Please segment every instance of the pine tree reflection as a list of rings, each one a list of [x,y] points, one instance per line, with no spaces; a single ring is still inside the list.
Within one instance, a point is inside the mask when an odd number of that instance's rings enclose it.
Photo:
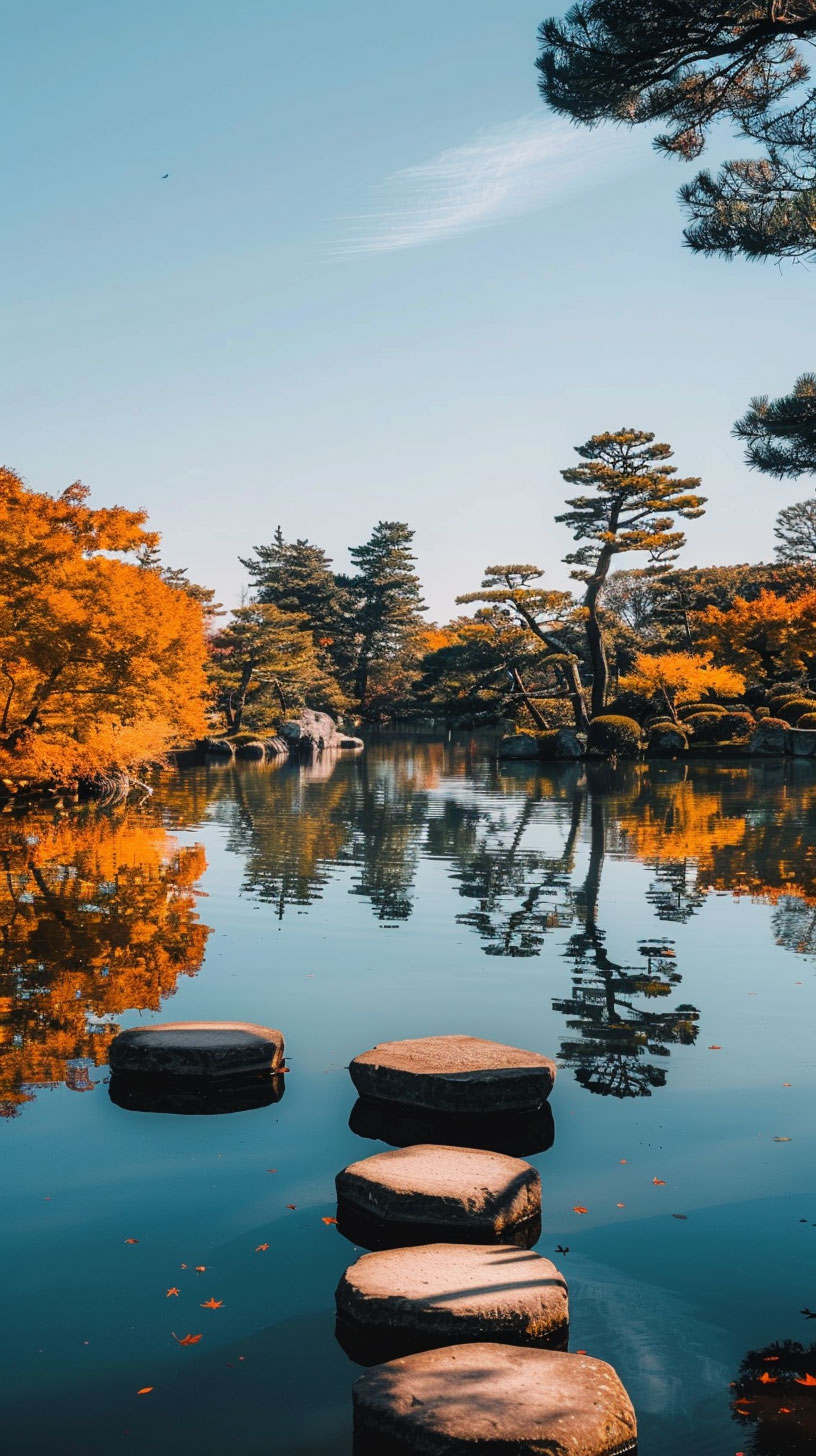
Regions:
[[[806,1347],[797,1341],[786,1340],[746,1353],[731,1389],[731,1406],[734,1420],[750,1434],[744,1456],[811,1456],[816,1448],[816,1344]]]
[[[669,995],[682,978],[674,965],[674,952],[666,943],[645,943],[640,947],[646,961],[646,968],[631,968],[612,961],[606,948],[606,937],[598,922],[601,881],[606,849],[608,799],[597,790],[589,795],[589,853],[586,877],[576,897],[576,912],[582,919],[581,928],[570,937],[565,954],[574,967],[571,996],[553,1001],[553,1008],[567,1016],[569,1029],[579,1036],[562,1044],[559,1057],[564,1064],[575,1069],[576,1080],[591,1092],[623,1098],[651,1095],[651,1089],[665,1085],[667,1070],[644,1057],[669,1057],[671,1044],[688,1044],[696,1040],[698,1013],[690,1004],[656,1012],[634,1002],[636,998],[652,1000]]]
[[[175,991],[179,975],[194,975],[201,965],[209,929],[198,920],[195,884],[207,866],[201,846],[179,849],[150,806],[136,809],[123,807],[111,812],[94,806],[68,813],[37,811],[0,818],[0,1115],[14,1116],[38,1087],[63,1083],[74,1091],[92,1090],[91,1068],[106,1063],[109,1044],[118,1027],[109,1019],[133,1008],[156,1010]]]

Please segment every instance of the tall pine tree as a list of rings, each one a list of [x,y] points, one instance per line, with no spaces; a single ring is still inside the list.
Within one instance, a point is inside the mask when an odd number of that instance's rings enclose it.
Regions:
[[[260,605],[277,607],[277,611],[297,615],[302,629],[312,633],[322,668],[345,682],[349,674],[348,618],[352,610],[348,594],[332,571],[332,562],[323,549],[303,538],[287,543],[279,525],[271,544],[254,547],[254,555],[242,561],[251,578],[253,599]]]
[[[586,637],[592,671],[592,716],[603,712],[608,692],[609,670],[601,617],[601,595],[614,558],[618,553],[648,552],[652,572],[666,570],[686,540],[683,531],[672,530],[676,514],[690,520],[702,516],[705,498],[697,493],[701,482],[697,477],[674,479],[676,468],[664,463],[673,453],[668,443],[654,443],[654,434],[630,429],[592,436],[584,445],[575,448],[583,463],[560,472],[567,483],[586,486],[592,493],[567,499],[569,510],[555,518],[568,526],[581,545],[564,559],[576,568],[571,575],[585,583],[584,600]]]
[[[355,651],[354,694],[361,711],[365,712],[373,667],[395,662],[406,650],[410,650],[423,624],[421,615],[425,608],[412,550],[414,533],[405,522],[380,521],[365,544],[350,549],[350,555],[358,574],[346,583],[354,601]]]

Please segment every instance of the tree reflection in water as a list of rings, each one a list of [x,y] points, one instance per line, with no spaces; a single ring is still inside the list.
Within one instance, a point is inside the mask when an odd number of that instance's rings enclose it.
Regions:
[[[732,1413],[738,1424],[750,1433],[744,1456],[811,1456],[816,1448],[816,1345],[807,1346],[787,1339],[747,1353],[731,1388]]]
[[[313,905],[333,878],[343,875],[348,893],[367,904],[382,927],[400,927],[414,912],[419,862],[440,862],[461,897],[457,922],[475,934],[490,957],[536,958],[556,935],[570,969],[570,990],[553,1003],[568,1021],[560,1057],[589,1091],[620,1097],[644,1096],[664,1084],[670,1050],[696,1039],[698,1012],[680,999],[681,974],[668,931],[689,921],[715,892],[770,902],[775,940],[796,954],[816,954],[816,851],[811,828],[816,810],[816,777],[810,764],[578,765],[500,765],[467,745],[393,740],[356,758],[326,756],[311,764],[221,765],[159,776],[154,800],[142,807],[0,815],[0,1099],[9,1115],[31,1096],[32,1086],[61,1082],[79,1091],[92,1086],[91,1069],[103,1063],[114,1029],[109,1020],[129,1008],[158,1009],[182,975],[195,973],[202,961],[208,931],[197,918],[195,884],[205,866],[202,848],[178,849],[167,828],[217,822],[227,849],[241,859],[243,892],[272,906],[278,916]],[[642,922],[635,924],[628,954],[613,953],[603,921],[602,881],[609,858],[639,861],[650,871]]]
[[[180,975],[194,975],[201,965],[209,929],[199,921],[195,885],[206,866],[202,847],[179,848],[150,806],[112,810],[90,807],[70,812],[36,810],[0,818],[0,1115],[14,1117],[39,1087],[61,1083],[76,1091],[92,1090],[91,1069],[106,1063],[109,1044],[118,1027],[112,1019],[130,1008],[156,1010],[175,989]]]

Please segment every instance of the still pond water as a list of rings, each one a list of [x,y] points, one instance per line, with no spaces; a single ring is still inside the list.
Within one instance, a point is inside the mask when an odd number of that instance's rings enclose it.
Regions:
[[[334,1341],[333,1288],[355,1252],[331,1224],[335,1171],[382,1146],[351,1131],[350,1057],[380,1040],[461,1031],[539,1049],[558,1058],[554,1146],[532,1158],[543,1176],[543,1254],[556,1257],[570,1280],[572,1346],[613,1362],[638,1408],[641,1456],[773,1456],[816,1451],[816,1387],[798,1382],[816,1371],[816,1266],[816,1049],[816,771],[807,764],[499,768],[479,745],[399,742],[316,766],[206,767],[160,777],[145,805],[0,817],[0,1041],[3,1450],[10,1456],[121,1452],[335,1456],[350,1452],[352,1364]],[[285,1096],[275,1105],[213,1117],[131,1111],[110,1100],[105,1051],[116,1028],[158,1019],[239,1018],[282,1027],[288,1048]]]

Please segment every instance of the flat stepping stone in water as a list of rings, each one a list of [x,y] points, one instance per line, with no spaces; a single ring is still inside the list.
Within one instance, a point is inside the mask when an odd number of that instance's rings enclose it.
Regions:
[[[528,1163],[502,1154],[477,1149],[431,1144],[422,1144],[378,1154],[350,1165],[336,1176],[340,1231],[368,1248],[446,1241],[468,1243],[520,1242],[526,1247],[535,1242],[540,1231],[541,1183],[539,1173]]]
[[[365,1254],[346,1270],[337,1288],[338,1339],[346,1352],[363,1364],[378,1364],[393,1357],[463,1342],[492,1341],[528,1346],[566,1348],[569,1315],[567,1285],[557,1267],[537,1253],[505,1245],[472,1246],[440,1243]]]
[[[592,1357],[491,1343],[447,1347],[401,1358],[366,1371],[353,1385],[355,1456],[464,1456],[476,1456],[477,1452],[572,1456],[619,1456],[636,1450],[637,1424],[630,1400],[613,1367]]]
[[[538,1108],[548,1097],[556,1080],[556,1063],[541,1054],[461,1034],[382,1043],[352,1059],[348,1070],[360,1095],[446,1112],[503,1112]]]
[[[112,1072],[159,1077],[238,1078],[274,1072],[283,1063],[284,1041],[281,1031],[250,1023],[226,1021],[222,1022],[178,1022],[131,1028],[120,1033],[110,1044],[109,1061]]]

